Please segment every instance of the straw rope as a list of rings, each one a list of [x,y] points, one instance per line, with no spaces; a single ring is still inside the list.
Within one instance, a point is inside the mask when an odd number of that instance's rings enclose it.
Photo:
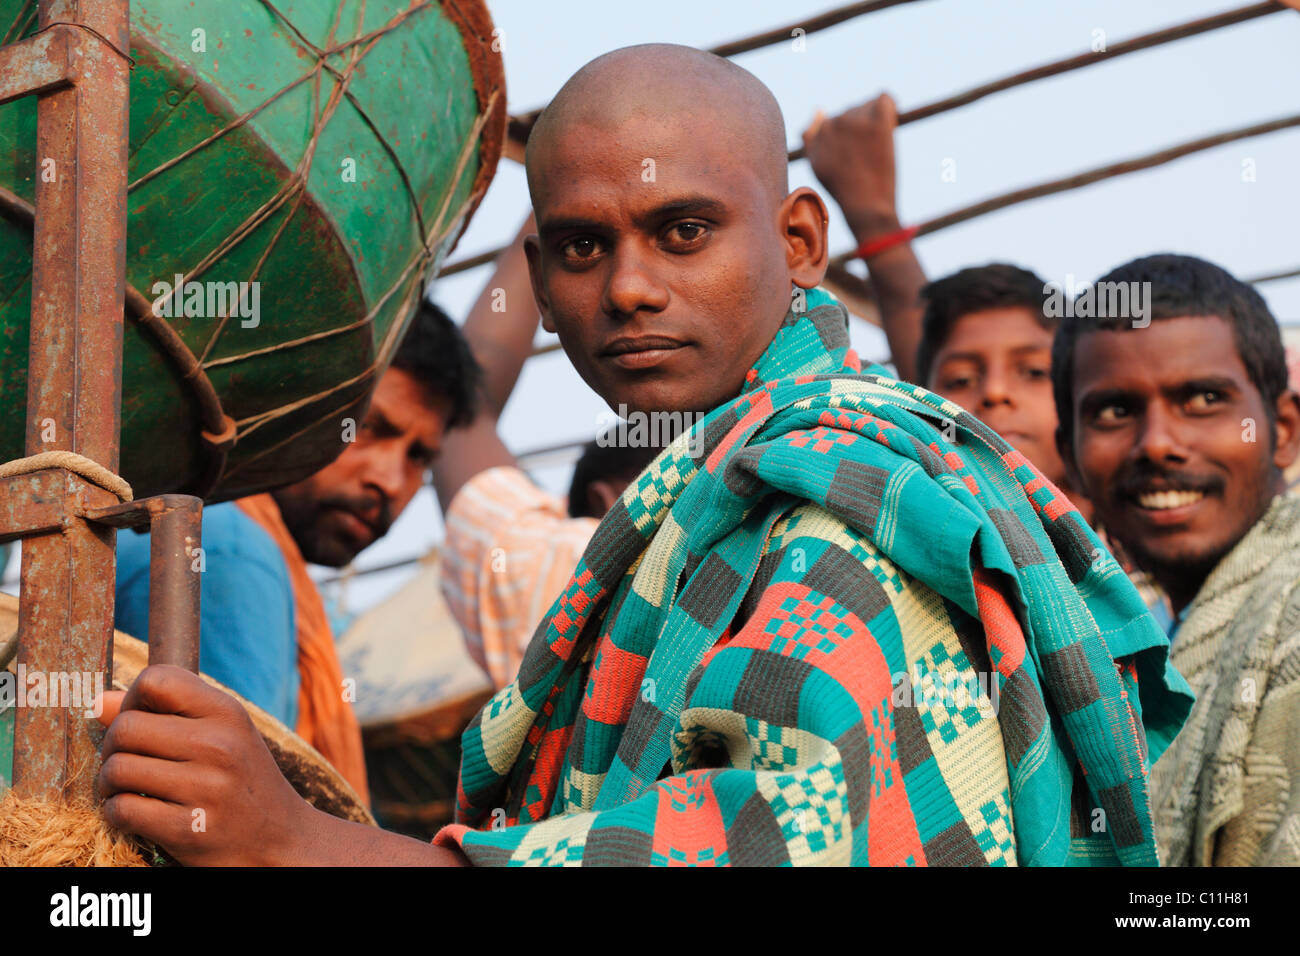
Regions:
[[[111,828],[96,808],[80,804],[54,803],[22,798],[10,790],[0,800],[0,866],[85,867],[142,867],[151,865],[142,854],[135,839]]]
[[[124,502],[133,501],[133,491],[126,480],[92,459],[70,451],[48,451],[0,464],[0,479],[31,473],[53,468],[61,468],[74,473],[99,487],[111,492]]]

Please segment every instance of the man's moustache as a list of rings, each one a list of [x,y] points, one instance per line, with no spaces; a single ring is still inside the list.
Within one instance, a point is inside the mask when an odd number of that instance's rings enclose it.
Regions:
[[[378,537],[384,536],[391,527],[392,519],[388,502],[368,499],[330,498],[320,500],[319,504],[322,509],[336,509],[346,511],[373,529]],[[369,515],[375,516],[372,520]]]
[[[1200,475],[1189,472],[1162,471],[1153,469],[1141,469],[1124,476],[1117,482],[1116,489],[1119,494],[1128,497],[1150,491],[1155,486],[1160,490],[1202,492],[1208,494],[1219,490],[1222,485],[1221,480],[1214,476]]]

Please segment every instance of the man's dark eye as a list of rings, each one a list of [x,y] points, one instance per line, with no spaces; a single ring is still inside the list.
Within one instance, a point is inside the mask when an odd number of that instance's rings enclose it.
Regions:
[[[1190,399],[1188,403],[1190,408],[1194,411],[1205,410],[1214,405],[1221,404],[1225,399],[1224,393],[1211,389],[1207,389],[1195,393]]]
[[[704,224],[691,222],[674,223],[669,229],[669,240],[685,244],[694,244],[704,237],[707,232],[707,228]]]
[[[579,237],[567,241],[561,247],[561,252],[567,257],[577,259],[586,259],[594,255],[598,249],[598,243],[591,237]]]
[[[1097,409],[1093,417],[1095,421],[1103,423],[1114,422],[1122,420],[1128,416],[1129,412],[1126,406],[1118,403],[1111,403]]]

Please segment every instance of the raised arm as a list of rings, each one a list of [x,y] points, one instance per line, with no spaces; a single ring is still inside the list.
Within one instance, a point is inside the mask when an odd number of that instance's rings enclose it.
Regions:
[[[887,93],[828,120],[819,115],[803,136],[807,154],[815,175],[841,209],[858,245],[893,235],[901,228],[896,206],[896,177],[893,135],[897,120],[896,107]],[[881,312],[883,328],[900,378],[909,382],[916,378],[915,360],[920,337],[922,309],[918,295],[927,280],[909,242],[896,243],[866,259]]]
[[[484,373],[483,400],[479,414],[468,427],[448,431],[432,470],[434,487],[444,514],[458,491],[476,475],[492,467],[515,464],[515,460],[497,433],[498,420],[531,351],[539,317],[532,295],[522,239],[536,228],[530,215],[508,249],[499,257],[495,270],[472,309],[464,325],[465,336]]]

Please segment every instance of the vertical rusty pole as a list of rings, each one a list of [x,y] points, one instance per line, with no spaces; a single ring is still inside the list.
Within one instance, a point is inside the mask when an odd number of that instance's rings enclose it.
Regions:
[[[201,538],[201,504],[198,499],[179,496],[165,496],[172,499],[194,502],[192,507],[169,507],[154,516],[151,523],[149,642],[149,664],[175,664],[196,673],[199,669],[199,629],[200,575],[192,567]]]
[[[38,104],[36,202],[26,436],[26,454],[60,450],[76,451],[114,471],[118,468],[125,257],[129,79],[127,60],[101,41],[84,44],[72,86],[41,94]],[[116,530],[73,517],[58,531],[25,538],[22,550],[19,659],[30,671],[96,673],[110,684]],[[13,789],[21,795],[46,800],[92,798],[97,745],[89,722],[77,708],[27,707],[16,709]],[[129,0],[40,0],[39,26],[63,21],[87,26],[122,51],[129,49]]]

